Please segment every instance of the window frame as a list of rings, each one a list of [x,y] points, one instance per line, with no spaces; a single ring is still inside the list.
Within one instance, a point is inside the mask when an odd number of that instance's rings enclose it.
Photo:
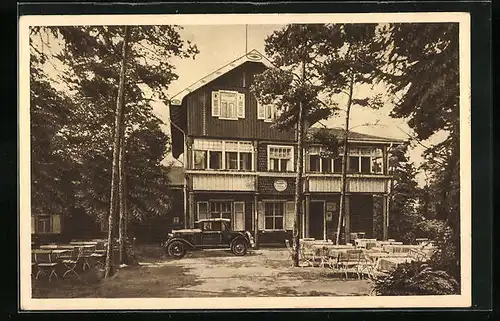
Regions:
[[[50,215],[40,215],[36,216],[36,232],[39,234],[49,234],[53,233],[53,230],[51,224],[51,219]],[[42,222],[47,222],[43,225],[48,229],[45,229],[43,232],[40,228],[40,223]]]
[[[295,167],[294,146],[288,145],[267,145],[267,165],[268,171],[277,172],[293,172]],[[289,149],[290,151],[290,161],[291,167],[290,169],[282,170],[281,167],[281,162],[278,162],[279,170],[277,171],[271,168],[271,149],[274,148],[282,148]],[[287,159],[285,158],[273,158],[276,159]]]
[[[264,200],[263,203],[264,210],[263,217],[264,221],[263,228],[266,231],[286,231],[286,201],[284,200]],[[273,228],[271,229],[266,228],[266,218],[269,218],[268,217],[272,217],[273,219]],[[268,216],[266,210],[266,205],[269,204],[273,204],[273,216]],[[282,228],[280,229],[275,228],[276,226],[276,217],[281,217],[282,219]],[[278,205],[279,204],[282,208],[282,215],[276,215],[276,205]]]
[[[193,142],[193,147],[197,141],[201,145],[206,144],[211,142],[215,142],[220,143],[221,147],[217,148],[202,146],[196,146],[192,151],[192,169],[197,170],[220,171],[234,171],[236,172],[249,171],[253,172],[255,169],[254,161],[256,156],[255,149],[253,143],[248,141],[224,140],[202,139],[198,139]],[[195,168],[195,156],[196,152],[206,152],[206,168]],[[217,169],[211,168],[211,164],[210,160],[212,152],[222,152],[221,161],[221,168]],[[232,169],[228,168],[227,163],[226,157],[228,152],[233,152],[237,153],[237,169]],[[250,154],[251,161],[250,162],[250,169],[241,169],[241,154],[243,153]],[[236,143],[236,149],[227,146]],[[252,148],[244,148],[239,146],[249,146]]]
[[[246,93],[232,90],[227,90],[221,89],[219,90],[212,90],[211,95],[212,99],[211,104],[212,112],[212,116],[221,120],[235,120],[244,119],[246,111],[245,110]],[[223,106],[223,102],[227,102],[221,98],[227,95],[234,95],[234,106],[232,110],[232,117],[227,116],[229,113],[228,104],[225,108],[226,114],[224,117],[222,112]],[[214,105],[214,98],[217,102],[218,113],[213,111]],[[239,113],[240,107],[241,102],[241,114]]]
[[[308,161],[308,172],[315,173],[319,173],[330,174],[335,173],[334,170],[334,159],[336,158],[329,158],[321,157],[321,152],[325,149],[321,146],[312,146],[307,149]],[[315,155],[318,156],[319,164],[319,170],[317,171],[312,171],[311,168],[311,155]],[[323,162],[324,160],[328,160],[330,161],[330,165],[331,171],[324,171],[323,168]],[[311,150],[311,148],[317,149],[315,150]]]

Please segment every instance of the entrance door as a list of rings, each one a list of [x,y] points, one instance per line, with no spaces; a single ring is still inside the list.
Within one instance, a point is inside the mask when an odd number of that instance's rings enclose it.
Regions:
[[[324,239],[325,215],[324,206],[324,202],[320,201],[311,201],[310,205],[309,232],[309,236],[316,239]]]
[[[368,238],[372,238],[373,224],[373,195],[350,195],[350,229],[351,233],[360,232],[364,232],[367,239]]]

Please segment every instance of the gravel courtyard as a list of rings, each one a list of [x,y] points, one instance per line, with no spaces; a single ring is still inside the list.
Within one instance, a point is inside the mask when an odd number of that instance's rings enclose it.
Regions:
[[[291,267],[286,249],[264,249],[251,251],[246,256],[238,257],[227,251],[207,251],[190,253],[180,260],[164,257],[156,247],[143,247],[138,252],[139,265],[130,266],[122,268],[109,280],[102,280],[102,273],[94,269],[83,273],[80,280],[74,278],[62,280],[53,280],[49,283],[45,280],[36,280],[33,284],[33,298],[93,298],[97,297],[116,298],[140,298],[149,297],[154,298],[177,297],[233,297],[256,296],[340,296],[369,295],[371,288],[371,282],[367,280],[340,280],[326,269],[309,267],[297,268]]]

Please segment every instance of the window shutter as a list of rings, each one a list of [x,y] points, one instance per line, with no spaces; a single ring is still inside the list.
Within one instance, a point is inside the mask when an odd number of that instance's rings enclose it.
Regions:
[[[197,204],[197,208],[198,220],[205,219],[209,218],[208,217],[208,202],[198,202]]]
[[[266,119],[265,118],[265,105],[263,105],[257,101],[257,119],[262,120]]]
[[[36,233],[36,228],[35,223],[36,225],[36,220],[35,216],[31,216],[31,233],[34,234]]]
[[[260,230],[264,230],[265,228],[265,223],[264,204],[261,200],[259,203],[258,201],[258,229]]]
[[[234,217],[233,222],[234,222],[233,226],[235,231],[241,231],[245,230],[244,223],[245,223],[244,219],[245,211],[245,203],[243,202],[234,202]]]
[[[286,170],[289,171],[294,171],[294,159],[295,161],[294,153],[294,149],[293,147],[289,149],[290,153],[290,160],[291,161],[287,162],[287,166]]]
[[[240,118],[245,118],[245,94],[243,93],[238,93],[237,96],[237,117]]]
[[[220,93],[217,91],[212,91],[212,117],[219,117],[220,115]]]
[[[294,225],[295,209],[295,205],[293,201],[288,201],[290,202],[286,202],[285,221],[285,229],[288,230],[293,230]]]
[[[273,120],[277,118],[276,115],[277,117],[277,107],[274,105],[272,105],[270,106],[271,110],[271,119]]]
[[[51,226],[51,232],[54,233],[61,233],[61,228],[60,215],[52,215],[50,216]]]

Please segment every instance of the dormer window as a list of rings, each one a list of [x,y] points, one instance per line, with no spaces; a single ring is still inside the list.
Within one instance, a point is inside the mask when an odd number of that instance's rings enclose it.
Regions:
[[[245,118],[245,94],[234,91],[221,90],[219,91],[212,91],[212,117],[216,117],[223,120],[237,120],[240,118]]]

